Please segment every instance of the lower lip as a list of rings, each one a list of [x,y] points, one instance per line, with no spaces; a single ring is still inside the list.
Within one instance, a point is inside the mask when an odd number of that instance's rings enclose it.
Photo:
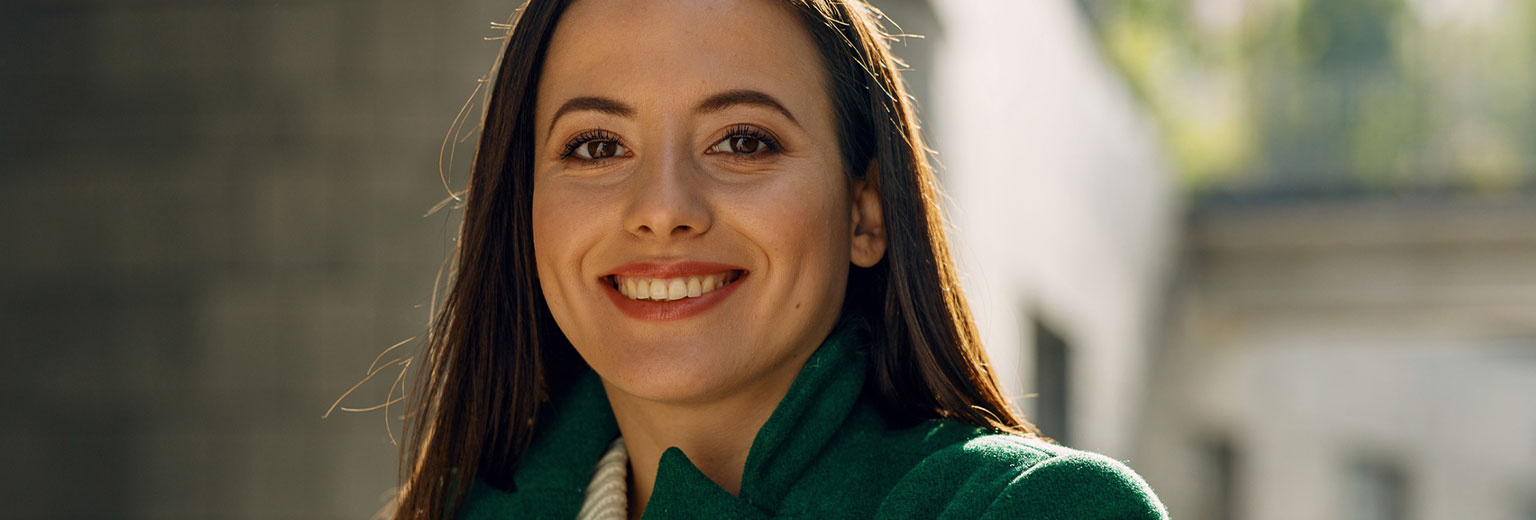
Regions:
[[[748,273],[744,273],[730,284],[699,296],[670,301],[636,300],[625,296],[610,284],[605,282],[601,284],[620,311],[630,318],[647,321],[667,321],[687,318],[703,313],[716,306],[735,291],[748,277]]]

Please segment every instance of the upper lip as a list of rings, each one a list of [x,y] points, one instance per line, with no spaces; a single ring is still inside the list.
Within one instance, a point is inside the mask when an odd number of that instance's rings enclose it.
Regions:
[[[747,271],[742,267],[724,263],[701,261],[680,261],[667,263],[653,262],[632,262],[615,267],[602,276],[605,277],[612,276],[662,278],[673,278],[694,275],[703,275],[714,274],[729,271]]]

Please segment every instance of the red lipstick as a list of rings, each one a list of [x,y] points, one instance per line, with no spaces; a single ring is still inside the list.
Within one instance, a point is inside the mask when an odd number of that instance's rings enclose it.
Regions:
[[[610,299],[621,312],[630,318],[646,321],[666,321],[682,319],[698,315],[718,305],[732,294],[748,276],[749,272],[738,266],[711,262],[687,261],[667,264],[644,262],[629,263],[618,267],[601,277],[600,283]],[[616,287],[617,277],[674,278],[702,275],[729,273],[734,278],[728,284],[698,296],[666,301],[632,299],[622,294]]]

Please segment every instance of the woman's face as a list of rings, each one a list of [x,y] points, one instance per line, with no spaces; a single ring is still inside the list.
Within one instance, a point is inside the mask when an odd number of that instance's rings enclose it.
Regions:
[[[552,39],[538,85],[535,133],[533,228],[538,277],[552,315],[573,345],[610,387],[646,400],[700,403],[736,392],[787,385],[834,324],[842,304],[850,262],[872,266],[884,252],[877,195],[844,174],[822,62],[811,37],[788,6],[769,0],[678,0],[672,1],[579,0],[563,15]]]

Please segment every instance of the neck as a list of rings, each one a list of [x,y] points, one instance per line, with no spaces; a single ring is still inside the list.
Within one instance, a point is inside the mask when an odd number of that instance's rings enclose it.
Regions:
[[[739,494],[747,457],[755,437],[786,393],[798,370],[787,371],[788,377],[779,377],[709,402],[680,404],[650,400],[627,394],[604,380],[604,386],[630,457],[629,506],[630,518],[640,518],[654,488],[661,456],[670,447],[679,447],[698,470],[733,495]]]

